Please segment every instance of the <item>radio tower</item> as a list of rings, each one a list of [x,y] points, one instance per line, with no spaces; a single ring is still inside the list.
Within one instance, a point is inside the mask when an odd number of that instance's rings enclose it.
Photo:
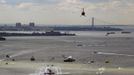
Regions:
[[[94,17],[92,17],[92,21],[91,28],[94,29]]]

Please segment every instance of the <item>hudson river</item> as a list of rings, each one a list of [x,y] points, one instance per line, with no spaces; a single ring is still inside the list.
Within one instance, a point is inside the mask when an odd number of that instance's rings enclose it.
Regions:
[[[46,65],[53,65],[61,69],[59,73],[62,75],[66,74],[71,75],[122,75],[134,75],[134,32],[133,32],[129,34],[123,34],[120,32],[115,32],[115,34],[111,34],[107,36],[106,35],[107,32],[98,32],[92,31],[94,32],[73,32],[77,34],[77,36],[54,36],[34,37],[5,37],[8,39],[5,41],[0,41],[0,60],[1,58],[0,65],[0,75],[44,75],[39,73],[43,66],[44,68],[45,66]],[[71,63],[67,63],[63,62],[64,58],[63,59],[64,55],[66,57],[71,56],[76,59],[76,61]],[[32,62],[31,63],[30,59],[33,55],[34,56],[36,60]],[[5,55],[9,55],[11,59],[7,59]],[[12,59],[16,59],[13,62]]]

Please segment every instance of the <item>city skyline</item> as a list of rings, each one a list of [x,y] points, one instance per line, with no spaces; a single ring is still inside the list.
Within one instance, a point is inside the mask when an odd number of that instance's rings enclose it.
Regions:
[[[91,17],[93,17],[98,18],[107,22],[109,22],[117,24],[129,24],[133,25],[134,23],[133,19],[134,15],[134,9],[133,11],[134,5],[134,0],[0,0],[0,23],[3,24],[7,24],[11,23],[13,24],[17,22],[20,22],[26,24],[30,22],[34,22],[37,24],[55,24],[76,25],[80,24],[79,25],[83,24],[86,25],[91,23]],[[82,8],[85,8],[86,16],[87,17],[83,17],[80,15],[82,11]],[[102,23],[98,21],[97,24],[104,24]]]

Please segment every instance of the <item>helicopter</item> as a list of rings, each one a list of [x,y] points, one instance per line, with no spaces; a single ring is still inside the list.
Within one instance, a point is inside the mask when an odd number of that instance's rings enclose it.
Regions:
[[[86,16],[86,14],[84,9],[83,7],[81,14],[81,16]]]

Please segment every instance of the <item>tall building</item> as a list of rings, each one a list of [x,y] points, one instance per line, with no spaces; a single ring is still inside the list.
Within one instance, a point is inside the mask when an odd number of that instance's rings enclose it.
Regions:
[[[34,27],[35,25],[35,23],[34,22],[30,22],[29,25],[30,27]]]
[[[16,22],[16,27],[21,27],[22,25],[19,21],[17,24]]]

